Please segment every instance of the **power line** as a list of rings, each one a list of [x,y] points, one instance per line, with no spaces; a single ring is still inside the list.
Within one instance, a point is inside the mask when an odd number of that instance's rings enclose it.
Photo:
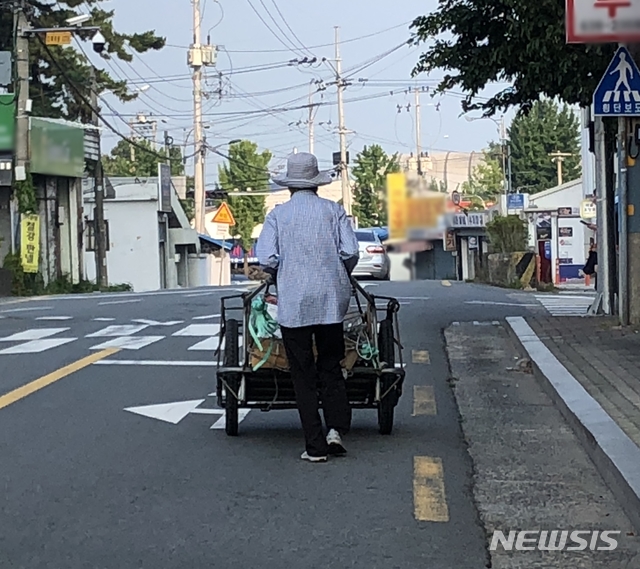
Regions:
[[[411,20],[388,28],[383,29],[376,32],[353,38],[345,40],[341,40],[342,44],[355,42],[374,37],[387,32],[407,26],[413,22]],[[279,53],[291,51],[291,49],[289,48],[285,50],[277,49],[273,50],[229,50],[230,53]],[[308,49],[318,49],[328,47],[333,47],[333,42],[328,44],[323,44],[308,46]],[[177,47],[176,45],[171,47]]]

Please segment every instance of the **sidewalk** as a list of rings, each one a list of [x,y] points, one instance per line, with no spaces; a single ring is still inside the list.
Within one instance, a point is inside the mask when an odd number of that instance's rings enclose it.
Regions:
[[[565,420],[552,398],[546,394],[537,378],[525,366],[517,365],[517,348],[504,327],[497,325],[484,327],[481,334],[473,323],[460,323],[447,329],[445,335],[452,376],[451,380],[461,416],[461,423],[473,462],[473,493],[489,546],[494,532],[553,530],[621,531],[620,542],[616,551],[544,551],[540,550],[518,551],[499,547],[489,553],[492,569],[635,569],[640,566],[640,543],[628,517],[591,460],[588,451]]]
[[[640,528],[640,333],[634,328],[621,329],[613,318],[590,317],[532,317],[528,318],[515,317],[506,319],[511,332],[520,342],[524,355],[530,358],[533,369],[551,397],[571,425],[604,478],[639,530]]]
[[[544,317],[526,319],[535,333],[556,357],[636,444],[640,447],[640,334],[632,329],[622,330],[614,319],[604,318],[585,318],[567,317],[561,318]]]

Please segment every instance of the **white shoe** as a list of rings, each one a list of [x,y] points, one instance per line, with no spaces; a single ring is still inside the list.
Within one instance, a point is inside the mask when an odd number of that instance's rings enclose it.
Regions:
[[[309,455],[306,451],[301,455],[301,459],[310,462],[314,463],[321,462],[325,462],[329,459],[328,458],[327,456],[321,456],[317,457]]]
[[[335,456],[344,456],[347,452],[344,446],[343,446],[340,434],[334,429],[331,429],[327,435],[326,440],[329,447],[329,454]]]

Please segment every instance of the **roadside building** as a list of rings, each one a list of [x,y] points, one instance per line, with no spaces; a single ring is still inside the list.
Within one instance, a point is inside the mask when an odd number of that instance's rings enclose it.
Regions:
[[[115,177],[109,179],[106,185],[108,190],[104,205],[107,234],[107,273],[110,284],[129,283],[135,291],[142,291],[213,284],[214,277],[209,278],[212,253],[202,253],[199,237],[191,225],[173,188],[167,200],[162,198],[157,177],[144,179]],[[84,186],[86,237],[85,255],[86,277],[90,280],[95,280],[93,215],[94,199],[94,181],[86,178]]]
[[[580,272],[586,262],[591,240],[595,238],[595,233],[581,217],[581,207],[586,198],[581,178],[530,196],[528,206],[524,211],[527,218],[529,230],[529,246],[538,254],[538,266],[539,280],[544,283],[558,284],[581,278]]]

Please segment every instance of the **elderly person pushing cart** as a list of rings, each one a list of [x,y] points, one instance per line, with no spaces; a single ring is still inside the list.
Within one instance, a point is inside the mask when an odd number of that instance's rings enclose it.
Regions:
[[[257,246],[257,254],[264,271],[270,275],[276,284],[278,293],[278,318],[296,396],[296,400],[307,447],[301,458],[313,462],[325,462],[330,455],[345,455],[342,439],[350,427],[351,414],[341,362],[345,356],[343,324],[350,302],[352,289],[349,276],[358,262],[359,248],[353,228],[342,206],[317,195],[318,187],[331,183],[331,174],[319,171],[316,156],[306,153],[295,153],[288,158],[286,175],[273,181],[291,190],[291,199],[270,212],[265,221]],[[318,382],[322,385],[321,397],[327,432],[325,436],[319,412]],[[314,339],[317,354],[314,358]]]

